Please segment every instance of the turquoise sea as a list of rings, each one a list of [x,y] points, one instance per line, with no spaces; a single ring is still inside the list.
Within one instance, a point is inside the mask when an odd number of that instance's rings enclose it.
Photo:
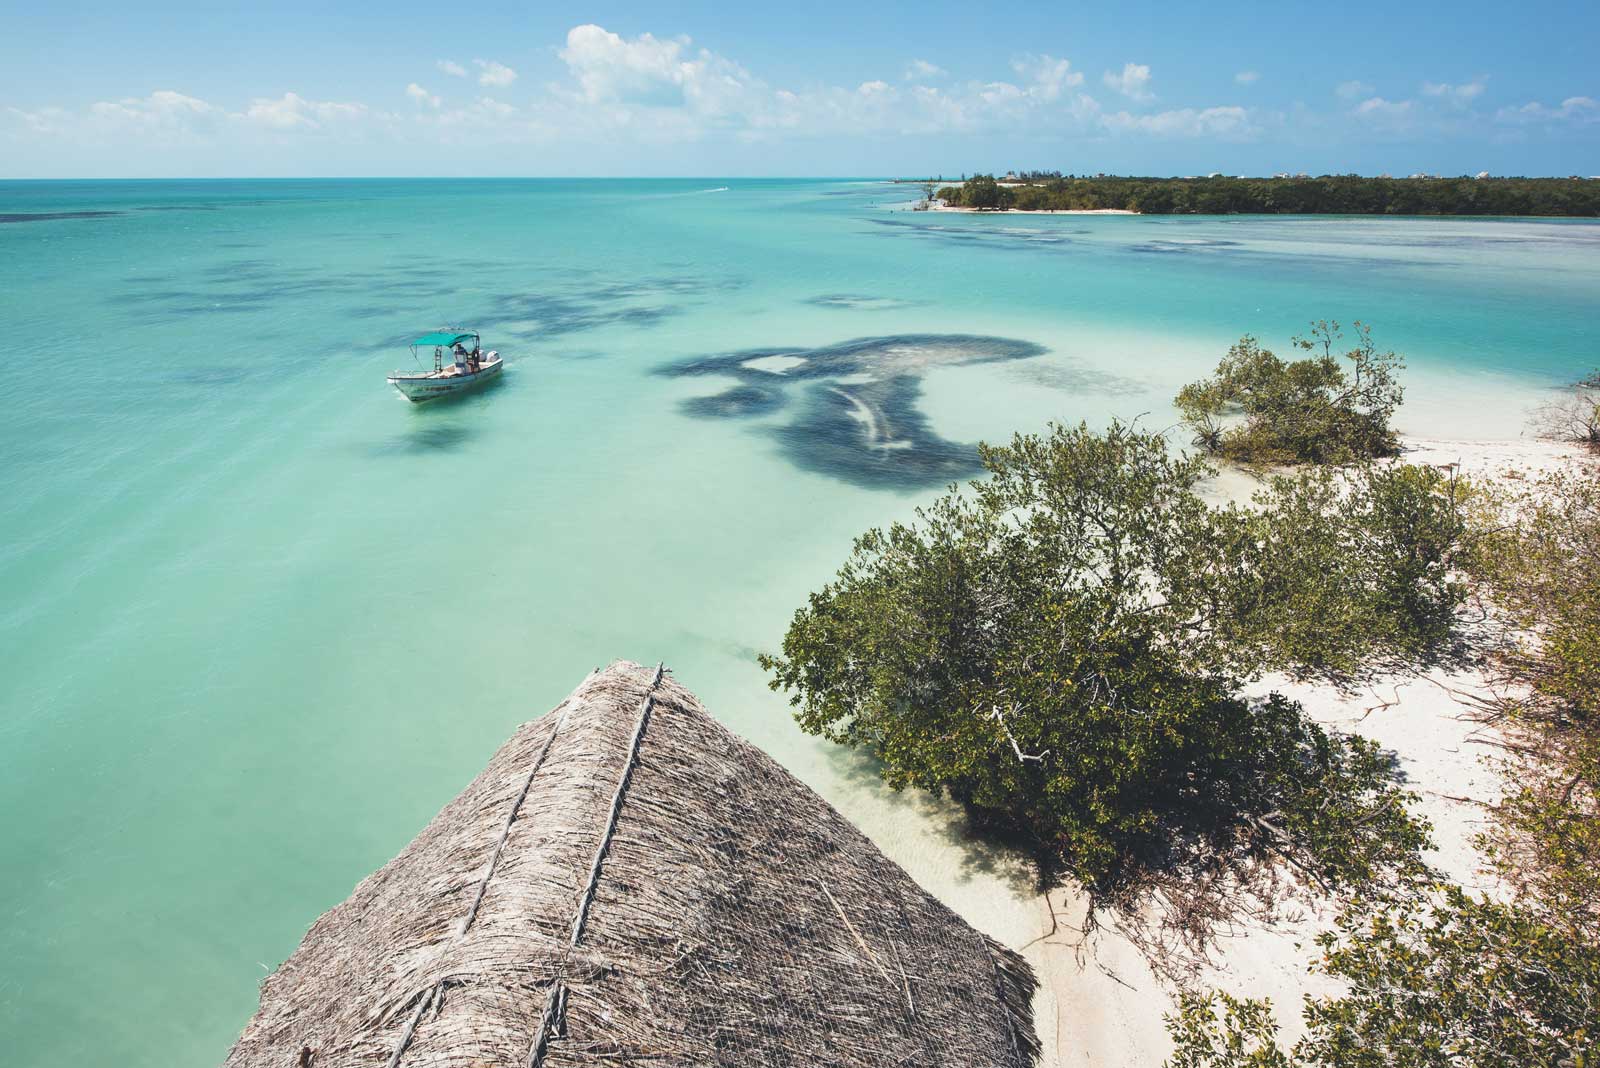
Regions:
[[[0,514],[0,1060],[9,1065],[203,1066],[219,1061],[255,1006],[258,983],[321,913],[408,841],[520,722],[548,710],[592,668],[616,657],[666,662],[714,711],[827,795],[928,886],[984,928],[1017,944],[1030,935],[1025,880],[1009,861],[966,843],[946,810],[881,789],[867,766],[800,735],[754,662],[865,527],[901,516],[971,468],[973,442],[1061,420],[1172,422],[1170,396],[1247,331],[1280,348],[1312,318],[1364,319],[1409,361],[1404,429],[1435,436],[1514,437],[1542,392],[1600,364],[1600,224],[1546,220],[961,215],[904,211],[916,189],[866,181],[386,181],[0,182],[0,321],[6,340]],[[460,402],[410,407],[384,383],[389,369],[412,366],[407,337],[446,324],[476,327],[509,361],[501,384]]]

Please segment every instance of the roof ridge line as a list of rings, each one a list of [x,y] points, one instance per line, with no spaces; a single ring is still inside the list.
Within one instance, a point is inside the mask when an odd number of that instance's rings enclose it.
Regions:
[[[629,744],[628,753],[611,800],[608,818],[591,864],[587,885],[579,903],[579,909],[574,919],[569,945],[575,948],[580,941],[610,842],[612,838],[654,703],[655,694],[664,674],[664,662],[659,662],[641,703],[638,716]]]
[[[495,874],[512,826],[538,772],[541,768],[570,711],[570,706],[564,703],[559,717],[535,759],[519,793],[510,808],[482,879],[479,884],[471,905],[448,944],[453,946],[464,938],[475,920],[491,879]],[[385,1068],[397,1068],[415,1033],[422,1018],[440,996],[445,979],[441,976],[434,984],[426,998],[420,999],[416,1009],[397,1042]]]
[[[568,952],[576,948],[581,938],[594,897],[607,851],[614,834],[633,770],[637,762],[644,734],[654,705],[655,695],[664,675],[664,662],[659,662],[640,705],[639,713],[630,739],[627,756],[611,801],[607,822],[592,861],[586,886],[574,917]],[[563,1016],[567,990],[564,978],[557,977],[547,996],[538,1031],[530,1048],[527,1064],[531,1068],[539,1068],[552,1030]]]

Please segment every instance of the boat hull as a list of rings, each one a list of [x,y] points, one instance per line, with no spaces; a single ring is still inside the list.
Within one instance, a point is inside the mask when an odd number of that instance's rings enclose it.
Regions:
[[[468,374],[390,375],[388,381],[403,396],[414,404],[466,392],[498,377],[503,369],[503,361],[497,358],[484,363],[479,372]]]

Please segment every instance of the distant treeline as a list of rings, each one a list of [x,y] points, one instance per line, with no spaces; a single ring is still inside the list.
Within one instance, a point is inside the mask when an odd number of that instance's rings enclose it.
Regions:
[[[1577,178],[1391,178],[1350,175],[1317,177],[1239,178],[1048,177],[1003,184],[990,175],[974,175],[962,185],[940,188],[936,195],[948,205],[985,209],[1056,210],[1122,209],[1149,214],[1232,214],[1239,213],[1541,216],[1600,217],[1600,181]]]

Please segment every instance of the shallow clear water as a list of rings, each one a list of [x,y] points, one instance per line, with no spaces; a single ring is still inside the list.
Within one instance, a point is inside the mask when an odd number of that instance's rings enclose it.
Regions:
[[[1405,429],[1467,437],[1514,436],[1541,390],[1600,364],[1593,307],[1600,292],[1600,225],[1556,221],[968,216],[903,212],[907,188],[845,181],[0,183],[0,319],[8,333],[0,515],[0,1024],[9,1064],[205,1065],[219,1060],[255,1005],[257,984],[324,910],[397,850],[477,771],[516,724],[553,706],[589,669],[616,657],[666,662],[713,710],[825,793],[930,888],[986,929],[1015,942],[1027,936],[1025,881],[1009,861],[966,844],[942,809],[882,790],[866,766],[801,736],[753,662],[866,526],[900,516],[971,466],[970,442],[1062,419],[1171,421],[1170,396],[1247,330],[1280,347],[1312,317],[1363,318],[1410,359]],[[384,384],[385,372],[412,364],[404,339],[447,322],[477,327],[509,360],[503,383],[462,401],[413,408]]]

